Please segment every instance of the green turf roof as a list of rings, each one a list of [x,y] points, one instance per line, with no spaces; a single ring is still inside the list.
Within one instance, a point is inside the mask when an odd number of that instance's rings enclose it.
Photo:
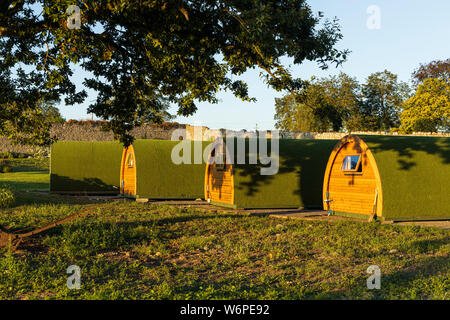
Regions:
[[[180,141],[154,140],[136,140],[133,144],[135,155],[137,175],[137,188],[136,192],[138,197],[152,199],[189,199],[204,198],[204,193],[203,188],[204,184],[205,164],[203,160],[201,164],[194,164],[194,153],[191,154],[191,164],[174,164],[171,158],[172,150]],[[188,142],[193,149],[195,144],[203,150],[211,142]]]
[[[337,140],[315,140],[311,139],[297,140],[289,139],[279,140],[279,172],[274,175],[261,175],[261,165],[251,165],[247,163],[250,156],[248,147],[250,140],[246,138],[246,164],[234,164],[234,171],[234,205],[240,208],[297,208],[301,207],[312,208],[322,208],[322,192],[323,180],[328,158]],[[268,140],[268,150],[270,154],[270,148],[271,140]],[[237,142],[235,142],[235,153],[237,149]]]
[[[61,141],[53,144],[51,148],[50,189],[51,192],[95,193],[111,193],[115,194],[119,193],[120,173],[121,161],[123,146],[118,142],[95,142],[73,141]]]
[[[380,173],[383,192],[383,215],[385,219],[392,220],[438,218],[436,217],[450,218],[450,138],[438,137],[366,136],[359,136],[368,146],[375,158]]]

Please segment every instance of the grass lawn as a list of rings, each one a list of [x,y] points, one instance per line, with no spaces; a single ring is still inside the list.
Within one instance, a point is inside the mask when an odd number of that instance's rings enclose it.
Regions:
[[[48,159],[43,160],[35,159],[12,159],[8,160],[13,167],[13,172],[9,173],[0,173],[0,186],[6,184],[18,191],[43,190],[49,190],[49,176]]]
[[[0,249],[0,299],[41,299],[46,298],[71,299],[450,299],[450,231],[412,226],[400,226],[348,221],[317,221],[291,220],[242,215],[235,213],[204,213],[191,208],[185,209],[123,201],[107,202],[95,202],[73,198],[19,191],[16,207],[0,211],[0,224],[15,230],[28,230],[86,208],[95,208],[96,214],[56,228],[27,241],[18,252],[11,252],[6,248]],[[66,285],[67,277],[66,270],[71,264],[81,267],[81,290],[69,290]],[[379,265],[381,272],[381,290],[367,290],[366,281],[369,276],[366,271],[370,265]]]

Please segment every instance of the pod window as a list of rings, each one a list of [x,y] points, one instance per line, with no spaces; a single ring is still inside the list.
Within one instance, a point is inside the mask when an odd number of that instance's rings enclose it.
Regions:
[[[127,159],[127,163],[126,161],[128,168],[133,168],[134,166],[134,159],[132,154],[129,154]]]
[[[343,162],[342,171],[347,172],[361,172],[361,156],[359,155],[350,155],[345,157]]]

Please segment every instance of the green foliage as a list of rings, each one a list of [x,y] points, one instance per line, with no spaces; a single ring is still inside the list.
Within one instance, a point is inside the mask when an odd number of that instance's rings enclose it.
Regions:
[[[81,9],[81,29],[68,29],[66,8],[73,3],[65,0],[47,1],[26,0],[0,4],[0,54],[3,58],[0,63],[0,131],[25,133],[37,137],[34,142],[40,144],[48,142],[48,127],[36,125],[42,120],[41,102],[57,101],[64,95],[66,104],[81,103],[86,97],[86,91],[77,92],[72,80],[73,64],[77,64],[92,75],[83,82],[86,87],[98,93],[96,101],[89,106],[88,112],[111,122],[107,125],[128,145],[133,140],[128,131],[143,123],[162,121],[169,102],[178,105],[178,115],[192,115],[197,109],[195,101],[217,103],[216,93],[222,89],[231,91],[234,95],[246,101],[255,101],[248,94],[247,83],[237,78],[247,70],[258,67],[265,71],[267,83],[277,90],[298,90],[303,83],[300,79],[293,79],[289,71],[281,65],[280,58],[287,56],[293,58],[295,64],[300,64],[306,60],[317,61],[323,69],[330,63],[341,64],[346,58],[348,50],[338,51],[335,46],[342,36],[337,20],[328,21],[313,13],[305,0],[272,1],[266,0],[237,1],[231,0],[188,1],[162,0],[143,1],[115,0],[77,2]]]
[[[7,151],[5,152],[0,152],[0,159],[7,159],[12,157],[12,153]]]
[[[450,82],[435,78],[429,78],[419,85],[416,94],[404,102],[404,110],[400,116],[401,126],[399,131],[403,133],[420,132],[434,132],[438,131],[450,132]]]
[[[310,132],[319,131],[319,125],[314,117],[314,113],[312,109],[307,107],[303,104],[296,103],[296,96],[293,94],[289,94],[281,98],[275,98],[275,110],[276,110],[274,118],[277,121],[275,125],[276,128],[285,131],[293,131]]]
[[[47,106],[43,106],[43,115],[47,121],[53,124],[61,124],[65,123],[65,120],[60,113],[58,108],[55,107],[51,105],[45,105]]]
[[[15,198],[14,193],[10,187],[6,186],[0,186],[0,208],[8,208],[14,205],[15,201]]]
[[[328,78],[316,79],[312,79],[304,88],[300,94],[289,94],[281,99],[276,99],[275,104],[276,109],[275,120],[277,120],[276,127],[282,130],[293,131],[313,131],[317,132],[334,131],[339,131],[345,124],[348,119],[358,110],[359,96],[359,85],[357,81],[344,73],[340,73],[339,76],[332,76]]]
[[[386,70],[372,74],[367,78],[366,83],[362,85],[362,93],[363,99],[360,105],[359,117],[354,118],[354,122],[350,129],[374,131],[381,130],[388,131],[399,126],[399,116],[404,99],[408,99],[410,90],[407,84],[398,80],[398,76]]]
[[[403,102],[409,95],[409,88],[407,84],[398,80],[397,76],[386,70],[385,71],[372,74],[362,86],[357,80],[343,73],[338,76],[334,76],[317,80],[313,79],[304,88],[300,94],[290,94],[281,99],[277,99],[275,103],[276,110],[275,119],[278,120],[275,127],[290,131],[339,131],[344,128],[350,131],[369,131],[388,130],[399,126],[399,115]]]
[[[9,173],[13,171],[13,168],[9,166],[3,166],[1,170],[3,173]]]
[[[6,151],[4,152],[0,152],[0,160],[3,159],[22,159],[28,157],[28,154],[16,152],[12,152]],[[1,164],[1,160],[0,162]]]
[[[13,168],[10,166],[10,162],[7,160],[1,160],[0,158],[0,173],[7,173],[12,172]]]

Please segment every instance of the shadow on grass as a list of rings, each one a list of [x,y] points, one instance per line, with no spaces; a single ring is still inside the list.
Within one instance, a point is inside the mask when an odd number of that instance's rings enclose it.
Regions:
[[[5,185],[11,187],[13,190],[18,191],[48,191],[49,189],[49,184],[46,182],[31,182],[15,181],[11,181],[5,180],[7,181],[0,180],[0,186]]]
[[[442,246],[450,244],[450,236],[447,236],[442,239],[426,240],[415,241],[411,243],[408,247],[409,250],[413,252],[425,253],[439,249]],[[448,258],[449,267],[450,269],[450,258]]]
[[[443,299],[443,295],[449,290],[448,283],[434,281],[429,278],[436,276],[443,275],[447,277],[450,270],[450,258],[447,256],[434,256],[422,259],[404,269],[386,274],[381,269],[381,289],[368,290],[366,280],[371,276],[365,274],[356,280],[356,282],[344,289],[325,293],[318,291],[312,293],[304,298],[309,299],[367,299],[372,299],[376,300],[387,299]],[[438,248],[442,245],[448,244],[448,238],[441,241],[435,241],[433,245]],[[416,245],[421,246],[420,241]],[[437,288],[440,284],[441,289]]]
[[[34,239],[38,239],[44,235],[57,236],[80,236],[76,243],[94,243],[98,241],[103,246],[98,250],[113,250],[122,247],[126,247],[135,245],[142,241],[147,241],[155,239],[162,242],[182,237],[185,233],[183,229],[173,230],[167,230],[163,228],[165,226],[197,220],[217,219],[217,215],[193,215],[156,219],[151,221],[121,222],[108,222],[88,220],[91,217],[95,219],[101,218],[101,214],[93,215],[64,224],[48,230],[33,237]],[[229,214],[230,215],[219,215],[222,218],[246,219],[242,216]],[[147,230],[154,230],[146,235],[147,234],[135,230]],[[29,237],[23,244],[26,249],[27,243],[33,238]],[[95,252],[95,246],[88,245]],[[20,230],[23,232],[32,230]],[[158,227],[155,232],[154,226]],[[68,233],[67,228],[71,231]],[[31,242],[36,243],[36,241]]]
[[[41,205],[64,204],[72,205],[81,204],[86,204],[98,202],[93,200],[77,197],[52,194],[45,192],[18,191],[17,191],[15,193],[16,200],[15,207],[26,205]]]
[[[214,213],[207,213],[203,215],[197,215],[181,216],[168,218],[164,218],[155,220],[155,224],[159,226],[168,225],[166,224],[180,223],[187,222],[197,220],[213,219],[222,218],[243,219],[249,218],[244,215],[225,214],[219,215],[218,215]]]

